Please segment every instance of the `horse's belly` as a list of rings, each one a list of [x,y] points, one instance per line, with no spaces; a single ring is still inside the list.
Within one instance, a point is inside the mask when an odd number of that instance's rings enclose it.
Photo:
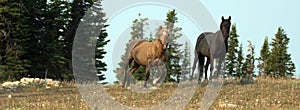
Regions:
[[[137,64],[138,63],[140,65],[146,66],[148,61],[147,60],[146,56],[140,55],[138,57],[138,55],[134,58]]]
[[[138,63],[140,65],[141,65],[145,66],[147,63],[147,53],[146,49],[140,48],[141,47],[137,47],[132,51],[131,55],[133,55],[133,58],[137,64]]]

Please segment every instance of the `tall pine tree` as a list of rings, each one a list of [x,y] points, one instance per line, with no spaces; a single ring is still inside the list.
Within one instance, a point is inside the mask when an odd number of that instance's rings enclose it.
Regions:
[[[282,77],[287,77],[287,72],[290,67],[290,70],[288,71],[294,70],[291,68],[295,68],[293,66],[289,66],[289,65],[293,65],[293,63],[291,60],[290,54],[287,53],[288,45],[290,39],[287,36],[286,32],[280,27],[279,27],[276,34],[274,39],[272,39],[272,41],[270,45],[272,46],[270,54],[271,56],[269,60],[267,65],[270,65],[268,70],[270,70],[270,73],[272,77],[277,77],[275,78]],[[290,76],[292,75],[294,74],[290,74]]]
[[[260,57],[258,59],[260,63],[257,66],[259,69],[260,70],[259,75],[261,76],[265,76],[269,75],[270,72],[269,72],[267,68],[269,67],[267,67],[268,61],[267,63],[269,56],[270,53],[269,50],[270,52],[269,48],[268,37],[265,37],[265,38],[262,48],[260,52]]]
[[[189,75],[191,71],[191,63],[190,65],[191,60],[190,62],[191,56],[190,49],[190,45],[188,41],[185,42],[185,47],[184,49],[182,59],[183,57],[182,64],[182,73],[181,77],[177,78],[178,79],[183,80],[187,80],[187,75]]]
[[[0,55],[0,80],[14,80],[19,79],[23,76],[27,75],[28,74],[29,60],[23,57],[26,53],[26,49],[24,48],[24,44],[28,39],[26,35],[27,31],[22,29],[30,27],[27,25],[23,25],[23,19],[27,19],[25,18],[27,17],[23,18],[23,8],[24,8],[21,2],[19,1],[13,1],[4,0],[0,1]]]
[[[166,64],[167,72],[166,81],[177,81],[178,83],[179,79],[178,79],[181,75],[180,57],[181,55],[182,57],[182,52],[180,49],[180,48],[183,44],[178,43],[177,39],[181,37],[183,35],[179,32],[183,29],[182,28],[174,26],[176,25],[174,24],[178,22],[178,20],[177,14],[174,8],[173,10],[168,12],[167,15],[167,17],[165,23],[170,33],[169,36],[170,39],[169,44],[167,48],[167,59],[165,63]]]
[[[239,48],[237,56],[237,62],[236,73],[235,78],[237,78],[237,79],[245,76],[246,75],[241,73],[243,73],[242,70],[244,58],[243,55],[243,53],[242,42],[239,47]]]
[[[107,43],[111,40],[106,40],[108,33],[107,33],[105,28],[109,27],[107,26],[109,25],[105,24],[107,20],[106,18],[105,20],[105,13],[104,13],[102,8],[101,7],[101,1],[97,1],[99,2],[95,2],[93,6],[91,8],[92,12],[93,12],[97,15],[93,16],[96,18],[96,22],[98,25],[97,29],[98,28],[102,28],[101,29],[98,36],[97,37],[95,53],[95,57],[96,59],[95,63],[97,73],[100,81],[102,81],[106,79],[104,73],[102,72],[107,71],[106,65],[107,66],[105,62],[102,61],[103,57],[104,59],[104,54],[106,54],[106,51],[104,50],[104,46],[108,44]],[[107,82],[102,82],[103,84]]]
[[[233,74],[237,72],[237,56],[238,50],[237,50],[239,42],[238,43],[238,39],[239,35],[237,34],[236,25],[237,24],[233,24],[231,28],[230,36],[228,42],[229,43],[228,48],[228,53],[226,57],[226,62],[227,68],[226,66],[227,71],[226,73],[227,75],[230,79],[231,81]]]
[[[255,77],[254,70],[255,64],[254,64],[255,62],[254,53],[255,55],[254,50],[254,46],[253,46],[251,41],[248,40],[248,55],[247,53],[246,58],[242,66],[241,73],[241,78],[240,82],[243,83],[250,83],[253,79]]]

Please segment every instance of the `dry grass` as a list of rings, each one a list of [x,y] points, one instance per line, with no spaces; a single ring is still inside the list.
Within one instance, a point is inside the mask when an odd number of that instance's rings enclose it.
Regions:
[[[221,89],[220,93],[210,108],[210,109],[214,110],[227,109],[231,110],[242,109],[240,110],[249,109],[254,109],[252,110],[261,109],[289,109],[293,110],[296,109],[300,109],[300,80],[283,80],[263,79],[259,79],[251,84],[242,85],[238,83],[233,81],[229,82],[225,82]],[[37,109],[47,110],[60,109],[84,110],[89,109],[86,103],[84,102],[75,85],[71,83],[64,83],[62,87],[58,87],[47,89],[43,86],[39,85],[31,85],[24,87],[18,87],[16,90],[8,91],[4,89],[0,90],[0,109],[22,109],[26,110]],[[174,92],[177,86],[170,84],[164,84],[161,88],[154,91],[150,93],[136,93],[122,88],[118,85],[106,86],[105,89],[113,98],[116,101],[125,105],[132,107],[140,107],[144,108],[159,104],[163,102],[169,98]],[[207,86],[199,85],[193,97],[190,102],[186,107],[187,110],[191,110],[199,108],[198,104],[201,100],[206,89]],[[11,98],[8,97],[11,95]]]

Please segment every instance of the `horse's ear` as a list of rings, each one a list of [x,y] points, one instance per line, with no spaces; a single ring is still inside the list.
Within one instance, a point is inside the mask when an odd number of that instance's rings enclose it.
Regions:
[[[159,30],[162,30],[162,26],[161,27],[160,25]]]
[[[231,20],[231,16],[229,16],[228,20]]]
[[[221,20],[222,18],[222,21],[224,21],[224,17],[222,16]]]

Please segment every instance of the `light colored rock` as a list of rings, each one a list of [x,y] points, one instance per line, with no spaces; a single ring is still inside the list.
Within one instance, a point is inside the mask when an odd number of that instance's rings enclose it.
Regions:
[[[40,84],[41,80],[40,78],[34,78],[33,83],[38,84]]]
[[[11,85],[15,86],[19,86],[20,82],[21,81],[15,81],[11,83],[13,84]]]
[[[2,87],[7,88],[9,88],[13,86],[12,82],[4,82],[3,84],[2,82]]]
[[[22,83],[33,83],[34,79],[35,78],[23,78],[19,81]]]
[[[53,81],[54,84],[51,86],[58,87],[59,87],[60,82],[58,81]]]
[[[46,81],[46,85],[52,86],[54,83],[52,79],[46,79],[45,83]]]

